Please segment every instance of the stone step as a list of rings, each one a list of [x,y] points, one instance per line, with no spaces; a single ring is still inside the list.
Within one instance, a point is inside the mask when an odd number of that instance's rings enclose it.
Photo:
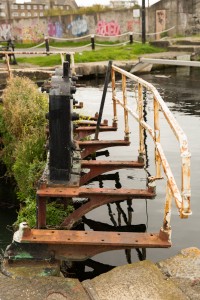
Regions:
[[[159,300],[185,300],[189,298],[178,288],[176,284],[171,281],[165,276],[162,273],[159,269],[153,262],[149,261],[142,261],[135,263],[118,267],[91,280],[87,280],[82,283],[84,287],[87,291],[91,298],[95,300],[135,300],[144,300],[148,299]]]
[[[54,300],[63,300],[67,299],[74,300],[90,300],[91,298],[89,297],[81,284],[78,279],[67,278],[51,276],[47,277],[41,275],[40,277],[36,275],[28,279],[28,269],[23,268],[15,277],[11,278],[4,275],[0,273],[0,300],[19,300],[24,299],[35,300],[39,299]],[[25,274],[27,271],[27,277]]]
[[[173,45],[168,47],[168,51],[186,52],[195,52],[200,51],[200,44],[199,46],[195,45]]]
[[[155,265],[154,263],[148,260],[118,267],[91,280],[82,281],[82,284],[92,299],[95,300],[142,300],[150,299],[155,300],[184,300],[189,299],[196,300],[200,299],[200,249],[192,247],[191,248],[183,249],[180,254],[160,262]]]
[[[200,40],[178,40],[173,44],[180,45],[189,45],[198,46],[199,45],[200,47]]]
[[[51,276],[45,276],[43,271],[48,272],[49,268],[52,268],[52,262],[47,261],[43,262],[38,262],[32,266],[36,274],[30,273],[30,262],[22,264],[22,268],[18,267],[14,270],[16,264],[11,264],[9,271],[11,276],[4,276],[6,268],[0,268],[4,274],[0,272],[0,300],[19,300],[24,299],[35,300],[39,299],[56,300],[68,299],[73,300],[127,300],[144,300],[148,299],[157,300],[198,300],[200,293],[200,250],[197,248],[188,248],[182,250],[180,254],[160,262],[156,265],[152,262],[147,260],[121,266],[115,268],[110,271],[99,276],[91,280],[86,280],[81,283],[76,279]]]

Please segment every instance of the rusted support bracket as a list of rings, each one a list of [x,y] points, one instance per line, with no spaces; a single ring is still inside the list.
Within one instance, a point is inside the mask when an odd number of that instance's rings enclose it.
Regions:
[[[76,140],[80,140],[94,133],[95,133],[96,127],[94,126],[80,126],[77,128],[75,128],[74,132],[76,135]],[[100,126],[99,131],[100,132],[104,132],[117,131],[117,127],[109,126]]]
[[[81,168],[90,169],[90,171],[82,176],[80,180],[80,185],[83,185],[90,181],[92,179],[99,175],[109,171],[126,168],[143,168],[145,164],[134,161],[89,161],[85,160],[81,162]]]
[[[38,219],[43,221],[42,225],[46,223],[46,220],[42,219],[45,217],[44,210],[44,198],[48,199],[50,197],[62,198],[63,197],[78,197],[87,198],[90,200],[86,203],[76,210],[67,218],[64,221],[61,225],[70,228],[84,215],[91,210],[100,206],[104,204],[111,203],[117,201],[121,201],[129,199],[153,199],[156,195],[150,191],[146,190],[138,189],[114,189],[98,188],[90,189],[82,187],[78,188],[72,188],[58,187],[56,188],[48,187],[37,191],[38,199],[38,203],[40,202],[40,196],[42,201],[42,205],[38,204],[38,215]],[[39,210],[40,207],[42,207],[42,211]]]
[[[80,220],[82,216],[94,209],[105,204],[106,204],[118,201],[130,200],[138,198],[141,199],[151,199],[155,196],[153,193],[149,192],[146,190],[135,190],[131,189],[133,190],[126,190],[121,194],[117,192],[122,190],[116,190],[116,192],[109,195],[104,195],[98,194],[91,196],[87,195],[89,196],[89,201],[77,209],[67,217],[61,225],[68,229],[72,228],[76,222],[77,223]]]
[[[102,141],[95,140],[91,140],[93,141],[78,141],[78,144],[80,148],[81,150],[82,148],[81,157],[83,159],[89,155],[96,152],[98,150],[110,147],[119,146],[128,146],[130,145],[130,141],[122,140],[105,140],[107,141],[101,140]]]

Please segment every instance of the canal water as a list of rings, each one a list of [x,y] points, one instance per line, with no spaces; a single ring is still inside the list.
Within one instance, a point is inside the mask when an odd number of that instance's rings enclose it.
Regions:
[[[172,230],[172,247],[168,249],[147,249],[146,254],[147,258],[155,262],[176,255],[181,249],[189,247],[196,247],[200,248],[200,203],[199,199],[200,183],[200,171],[199,173],[200,162],[200,70],[196,68],[181,68],[175,69],[172,68],[140,76],[151,83],[157,88],[178,122],[185,132],[188,138],[190,151],[192,155],[191,164],[191,188],[192,192],[191,203],[193,214],[188,219],[184,220],[180,219],[175,205],[173,205],[173,209],[171,222]],[[105,225],[93,223],[94,220],[111,226],[133,224],[144,224],[148,227],[148,232],[158,232],[162,224],[164,210],[165,190],[165,182],[161,180],[157,182],[157,197],[153,200],[134,200],[130,203],[126,201],[117,205],[116,204],[106,205],[94,210],[86,215],[86,229]],[[89,184],[92,188],[100,186],[109,187],[145,188],[147,174],[154,175],[153,159],[154,147],[150,139],[147,135],[146,142],[147,158],[146,172],[142,171],[128,170],[120,170],[116,175],[116,172],[111,172],[116,180],[103,180],[100,182],[95,181]],[[125,264],[128,262],[138,261],[140,253],[133,249],[130,251],[121,250],[108,252],[97,255],[88,261],[86,271],[90,274],[94,275],[109,269],[111,267]],[[83,114],[92,115],[98,110],[102,95],[103,86],[101,82],[93,81],[87,81],[85,87],[80,87],[75,96],[76,100],[84,102]],[[161,119],[161,143],[162,145],[178,184],[180,185],[180,156],[178,143],[173,136],[162,118]],[[130,118],[130,131],[131,145],[128,150],[127,147],[119,147],[109,148],[109,157],[102,156],[98,159],[129,160],[136,160],[138,148],[138,124]],[[13,210],[0,210],[0,247],[3,249],[10,239],[10,231],[7,230],[7,225],[11,225],[15,216]],[[123,113],[119,110],[119,128],[116,137],[114,133],[100,133],[100,139],[123,139],[124,130],[123,119]],[[112,123],[112,110],[111,87],[109,86],[105,105],[103,118],[108,119],[110,125]],[[147,120],[151,123],[152,115],[152,101],[147,93],[144,97],[146,101]],[[7,194],[0,193],[6,200]]]

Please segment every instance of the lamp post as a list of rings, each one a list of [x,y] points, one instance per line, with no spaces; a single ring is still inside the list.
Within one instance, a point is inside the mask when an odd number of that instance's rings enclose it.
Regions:
[[[145,17],[146,19],[145,6],[145,0],[142,0],[142,43],[145,44],[146,42],[146,22]]]

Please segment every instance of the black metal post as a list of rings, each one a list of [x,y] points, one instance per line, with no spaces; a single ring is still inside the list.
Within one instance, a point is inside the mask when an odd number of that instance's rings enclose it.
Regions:
[[[95,50],[95,40],[94,35],[91,35],[91,44],[92,50]]]
[[[133,33],[131,31],[129,36],[130,40],[130,44],[133,44]]]
[[[112,61],[109,61],[106,74],[104,85],[104,89],[103,91],[101,103],[98,117],[97,124],[96,128],[95,135],[94,139],[97,140],[98,140],[99,131],[102,118],[103,112],[105,101],[108,85],[110,77],[112,65]]]
[[[52,78],[51,88],[49,96],[49,150],[50,154],[49,161],[49,166],[50,180],[53,182],[65,183],[69,181],[71,177],[72,161],[73,144],[72,123],[72,111],[73,107],[72,86],[69,74],[70,75],[69,62],[64,62],[63,67],[63,74],[54,76]]]
[[[46,52],[49,52],[50,51],[49,42],[48,38],[46,36],[45,38],[45,42]],[[48,56],[48,53],[47,54]]]
[[[70,70],[71,58],[70,53],[69,55],[67,52],[66,56],[66,60],[69,64],[69,68]]]
[[[142,0],[142,43],[145,44],[146,42],[146,17],[145,4],[145,0]]]

